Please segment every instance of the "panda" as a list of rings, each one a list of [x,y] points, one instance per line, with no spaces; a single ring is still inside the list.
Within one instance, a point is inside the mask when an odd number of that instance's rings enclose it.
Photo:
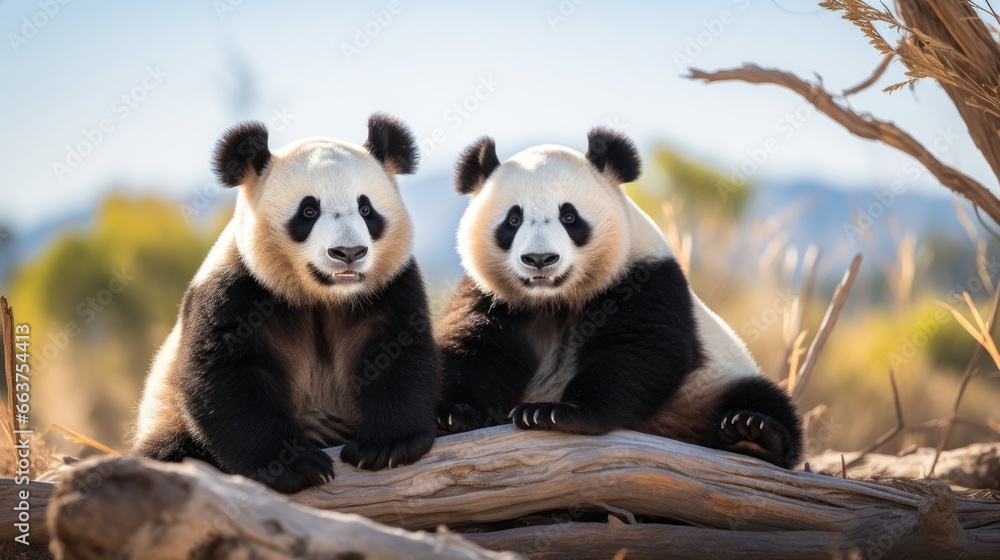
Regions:
[[[227,473],[244,475],[287,494],[333,479],[332,460],[320,448],[345,444],[340,458],[359,468],[373,470],[413,463],[430,450],[437,431],[434,411],[440,388],[439,352],[434,342],[425,287],[412,253],[412,227],[394,176],[414,172],[417,161],[416,143],[408,128],[396,119],[376,113],[368,122],[368,138],[363,146],[328,138],[306,138],[273,152],[268,149],[268,130],[259,122],[242,123],[227,130],[217,144],[213,165],[222,185],[239,189],[234,215],[185,291],[177,322],[153,361],[140,404],[133,451],[140,456],[169,462],[188,457],[205,460]]]
[[[443,386],[437,421],[444,432],[459,432],[512,421],[520,429],[561,431],[576,434],[602,434],[619,427],[755,457],[788,469],[797,464],[802,448],[801,422],[788,395],[764,375],[736,334],[693,293],[666,240],[652,220],[625,193],[620,184],[638,179],[641,161],[633,141],[616,131],[597,127],[590,132],[586,155],[561,146],[546,145],[530,148],[500,163],[493,139],[484,137],[465,150],[458,163],[455,182],[459,193],[472,196],[458,228],[458,248],[466,273],[434,331],[442,353]]]

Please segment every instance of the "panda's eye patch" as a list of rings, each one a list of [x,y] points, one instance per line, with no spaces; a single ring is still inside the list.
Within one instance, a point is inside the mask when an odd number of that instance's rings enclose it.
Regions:
[[[372,239],[376,240],[380,238],[384,232],[387,224],[386,219],[373,207],[369,198],[365,195],[358,196],[358,211],[364,220]]]
[[[509,250],[512,244],[518,230],[523,221],[522,209],[518,204],[509,209],[505,220],[499,224],[495,232],[495,239],[498,246],[505,251]]]
[[[564,203],[559,207],[560,219],[564,228],[571,239],[576,246],[583,246],[589,241],[591,234],[591,227],[571,203]]]
[[[302,199],[296,212],[286,225],[286,229],[293,240],[300,243],[305,241],[309,236],[313,228],[320,213],[320,201],[311,195]]]

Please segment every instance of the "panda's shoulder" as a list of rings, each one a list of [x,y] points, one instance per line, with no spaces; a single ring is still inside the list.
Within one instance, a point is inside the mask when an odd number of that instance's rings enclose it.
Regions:
[[[372,296],[366,299],[369,312],[377,310],[387,312],[402,310],[411,312],[424,310],[427,306],[426,288],[422,273],[416,261],[412,257],[406,261],[395,275]]]
[[[445,339],[451,336],[461,337],[471,332],[479,332],[483,329],[500,325],[513,327],[521,323],[523,313],[517,312],[506,303],[485,291],[469,275],[465,275],[457,286],[440,321],[438,321],[435,329],[440,339]]]
[[[272,308],[285,305],[283,301],[253,276],[241,259],[235,259],[230,266],[218,269],[189,285],[182,299],[181,312],[185,325],[194,325],[204,322],[223,324],[231,321],[255,306]]]
[[[658,315],[665,310],[679,310],[689,313],[694,306],[686,276],[677,260],[671,256],[652,258],[645,258],[629,262],[617,281],[588,305],[601,304],[609,299],[614,300],[632,313],[640,315]]]

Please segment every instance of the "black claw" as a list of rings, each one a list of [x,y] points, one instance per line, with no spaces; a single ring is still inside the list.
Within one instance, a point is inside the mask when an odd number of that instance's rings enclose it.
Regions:
[[[767,415],[743,410],[730,412],[724,416],[718,427],[717,436],[722,448],[759,458],[780,466],[786,466],[786,457],[792,444],[791,439],[785,427]],[[743,445],[747,443],[754,444],[759,450]]]

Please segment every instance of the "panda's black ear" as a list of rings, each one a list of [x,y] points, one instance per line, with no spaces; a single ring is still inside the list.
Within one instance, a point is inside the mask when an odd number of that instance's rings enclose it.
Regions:
[[[258,121],[247,121],[236,124],[225,131],[216,145],[214,155],[214,170],[222,186],[233,187],[251,183],[262,173],[271,160],[271,153],[268,148],[268,132],[266,126]]]
[[[416,142],[409,128],[401,121],[388,115],[376,113],[369,118],[368,125],[368,138],[363,146],[392,174],[411,174],[416,171],[419,155]]]
[[[634,181],[639,177],[641,170],[641,161],[639,153],[633,141],[622,133],[603,127],[596,127],[588,133],[588,148],[586,156],[590,163],[602,173],[610,175],[620,183],[626,183]]]
[[[472,194],[479,190],[493,172],[500,164],[496,151],[495,141],[491,137],[485,136],[480,138],[464,150],[457,164],[455,183],[457,191],[464,195]]]

